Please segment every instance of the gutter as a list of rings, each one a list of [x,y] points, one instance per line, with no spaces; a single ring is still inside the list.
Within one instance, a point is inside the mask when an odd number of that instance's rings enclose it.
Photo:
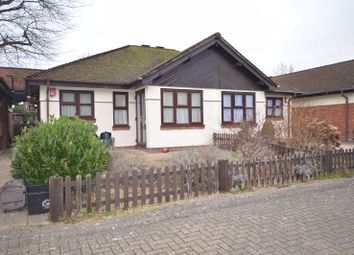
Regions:
[[[305,92],[297,97],[300,97],[298,98],[307,97],[320,96],[324,95],[341,94],[345,92],[354,92],[354,88],[352,87],[350,88],[343,88],[339,90],[330,90],[321,92],[317,92],[305,93]]]
[[[348,135],[349,127],[349,102],[348,97],[342,92],[344,91],[341,91],[341,95],[345,100],[345,141],[347,142],[349,139],[349,133]]]

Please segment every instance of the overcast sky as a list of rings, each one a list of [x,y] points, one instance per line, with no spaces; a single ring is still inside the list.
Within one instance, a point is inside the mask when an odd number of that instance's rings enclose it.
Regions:
[[[74,19],[75,28],[67,33],[60,44],[62,55],[53,62],[43,62],[40,67],[49,67],[60,64],[85,56],[120,47],[129,44],[139,45],[146,44],[182,50],[216,32],[220,32],[225,39],[259,68],[268,75],[272,75],[275,67],[281,62],[294,65],[296,71],[346,60],[354,59],[354,0],[295,0],[291,1],[277,0],[250,0],[246,1],[226,0],[148,0],[87,0],[87,6],[78,10]]]

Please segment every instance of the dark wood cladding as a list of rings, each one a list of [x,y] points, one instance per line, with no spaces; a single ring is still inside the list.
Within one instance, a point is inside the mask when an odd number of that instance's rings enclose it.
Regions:
[[[238,63],[227,53],[220,47],[212,46],[194,57],[189,59],[166,74],[155,79],[153,83],[155,85],[170,86],[187,87],[210,88],[230,89],[251,90],[264,90],[255,76],[251,74],[248,70]]]

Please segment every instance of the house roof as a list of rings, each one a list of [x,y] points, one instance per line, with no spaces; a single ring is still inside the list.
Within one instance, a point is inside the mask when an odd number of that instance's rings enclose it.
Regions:
[[[187,60],[191,57],[197,54],[203,50],[211,46],[216,45],[220,46],[234,58],[237,64],[243,66],[260,80],[262,84],[264,84],[269,88],[267,89],[272,89],[276,87],[276,84],[268,77],[247,59],[230,44],[222,37],[220,33],[216,33],[201,41],[188,48],[169,60],[157,66],[153,69],[141,77],[147,79],[147,83],[150,83],[151,80],[161,75],[165,72],[167,72],[171,69]]]
[[[140,76],[144,74],[158,65],[175,56],[179,53],[178,51],[161,47],[137,46],[129,45],[117,49],[94,55],[61,65],[36,74],[29,77],[32,80],[48,80],[65,81],[98,83],[119,84],[129,84],[138,80]]]
[[[41,71],[40,69],[21,68],[11,67],[0,67],[0,78],[2,78],[4,82],[5,82],[9,89],[19,91],[24,91],[25,89],[25,78],[30,75],[35,73]]]
[[[351,60],[342,62],[319,67],[309,69],[292,73],[274,77],[272,79],[279,87],[275,90],[282,92],[290,91],[295,93],[306,94],[316,94],[336,92],[344,91],[349,90],[354,90],[354,60]]]
[[[266,85],[268,89],[276,86],[274,82],[270,79],[251,63],[236,50],[225,40],[221,37],[220,33],[216,33],[181,52],[161,47],[137,46],[131,45],[109,51],[84,58],[71,62],[40,72],[28,77],[32,81],[42,81],[47,80],[61,82],[73,82],[121,85],[128,85],[138,81],[151,82],[162,73],[170,69],[183,62],[183,60],[197,54],[202,50],[215,44],[224,48],[231,56],[235,58],[237,63],[243,66],[259,79],[261,85]]]

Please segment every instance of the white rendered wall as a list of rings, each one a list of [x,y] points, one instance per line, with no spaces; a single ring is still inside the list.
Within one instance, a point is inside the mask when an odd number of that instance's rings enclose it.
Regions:
[[[115,139],[115,147],[128,146],[135,146],[136,133],[135,110],[135,91],[131,90],[118,90],[102,88],[87,88],[77,87],[51,86],[51,88],[56,88],[56,96],[49,97],[49,114],[59,118],[60,114],[60,109],[59,102],[60,90],[77,90],[94,91],[94,109],[95,123],[98,128],[98,135],[102,132],[107,131],[112,133],[112,135]],[[129,122],[130,130],[112,130],[113,122],[113,92],[120,92],[129,92]],[[47,108],[46,104],[47,86],[40,86],[40,111],[41,121],[47,121]]]
[[[301,107],[318,106],[333,105],[344,104],[345,102],[344,96],[343,98],[341,94],[336,94],[332,95],[328,95],[311,97],[300,98],[296,98],[292,100],[292,105],[294,106]],[[345,93],[344,95],[348,97],[349,104],[350,103],[354,103],[354,94],[353,92],[351,93]]]
[[[205,145],[212,143],[212,132],[228,132],[230,129],[221,127],[222,117],[221,110],[222,91],[243,92],[255,92],[256,108],[256,117],[257,123],[262,122],[265,115],[265,95],[264,91],[239,91],[219,89],[203,89],[189,88],[196,90],[203,90],[203,118],[205,127],[201,129],[171,129],[167,130],[161,129],[161,103],[160,99],[161,93],[161,88],[182,89],[178,87],[171,87],[149,86],[146,89],[146,110],[147,147],[150,148],[175,147]]]

